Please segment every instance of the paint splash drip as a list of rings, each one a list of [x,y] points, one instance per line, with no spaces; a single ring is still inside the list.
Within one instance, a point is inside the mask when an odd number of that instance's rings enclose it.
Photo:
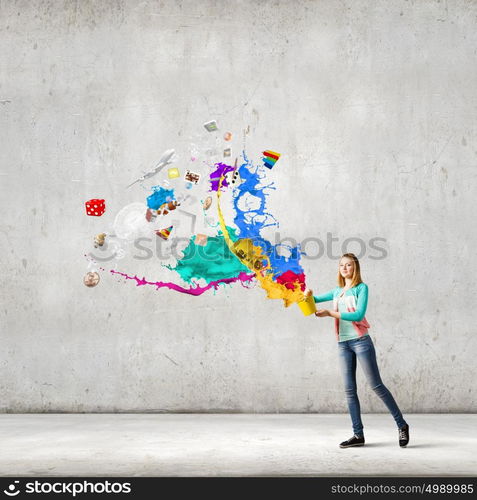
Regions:
[[[136,286],[151,285],[156,287],[156,289],[164,288],[191,295],[198,296],[211,289],[217,290],[220,285],[229,284],[236,282],[241,282],[243,284],[251,281],[254,277],[254,275],[241,272],[238,276],[231,278],[223,278],[218,280],[212,281],[205,286],[201,286],[197,284],[188,288],[183,287],[172,282],[167,282],[159,281],[153,282],[149,281],[144,278],[140,278],[135,275],[133,276],[114,270],[110,270],[111,273],[122,276],[126,279],[136,281]]]

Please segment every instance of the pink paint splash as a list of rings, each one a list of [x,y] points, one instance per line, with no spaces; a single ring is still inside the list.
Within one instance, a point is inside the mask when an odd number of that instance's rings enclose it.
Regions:
[[[303,292],[306,288],[305,281],[305,274],[303,273],[297,274],[291,270],[287,270],[287,271],[276,278],[277,282],[283,285],[288,289],[295,290],[295,285],[297,282],[300,286],[300,288]]]
[[[217,290],[220,284],[226,284],[238,281],[240,281],[243,287],[245,282],[250,282],[255,276],[255,274],[249,274],[242,272],[236,277],[230,278],[226,278],[213,281],[202,287],[200,286],[188,288],[182,287],[171,282],[149,282],[144,277],[141,279],[136,276],[130,276],[125,273],[113,270],[110,270],[111,273],[120,275],[128,279],[135,280],[137,284],[136,286],[149,285],[154,285],[157,289],[165,287],[178,292],[198,296],[202,294],[206,291],[212,288]]]

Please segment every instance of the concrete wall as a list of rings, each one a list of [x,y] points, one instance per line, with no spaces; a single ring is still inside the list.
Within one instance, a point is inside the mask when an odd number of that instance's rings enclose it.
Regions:
[[[142,170],[151,166],[165,149],[173,148],[185,159],[192,143],[211,140],[201,125],[213,117],[234,134],[234,150],[244,147],[257,162],[266,147],[284,154],[271,173],[278,189],[269,196],[270,209],[280,222],[279,233],[297,240],[334,238],[322,256],[314,259],[316,244],[308,244],[309,258],[302,260],[310,285],[318,293],[336,286],[337,258],[350,236],[364,241],[363,276],[370,288],[368,315],[383,380],[405,412],[464,412],[477,410],[475,392],[477,341],[475,309],[477,134],[477,1],[332,0],[22,1],[0,1],[0,157],[1,207],[0,232],[3,285],[1,289],[0,410],[6,412],[53,411],[169,411],[346,412],[331,319],[304,318],[296,306],[286,309],[280,301],[267,300],[262,289],[237,286],[196,297],[126,283],[104,271],[99,286],[87,289],[82,282],[88,263],[84,255],[92,250],[92,237],[113,221],[116,213],[130,202],[144,202],[146,194],[140,187],[124,189]],[[119,266],[153,279],[160,260],[123,260]],[[386,411],[357,371],[363,411]],[[83,202],[93,196],[107,199],[107,211],[101,219],[85,216]],[[359,253],[357,241],[346,248]]]

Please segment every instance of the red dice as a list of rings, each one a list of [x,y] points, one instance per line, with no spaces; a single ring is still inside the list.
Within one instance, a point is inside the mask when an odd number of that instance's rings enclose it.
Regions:
[[[92,199],[86,202],[85,201],[86,211],[87,215],[92,216],[101,216],[105,211],[105,200],[103,199]]]

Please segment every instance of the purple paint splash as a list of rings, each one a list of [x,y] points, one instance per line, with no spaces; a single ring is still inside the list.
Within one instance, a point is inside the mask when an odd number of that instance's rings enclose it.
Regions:
[[[111,273],[120,275],[128,279],[135,280],[137,284],[136,286],[149,285],[154,285],[157,289],[165,287],[178,292],[198,296],[210,289],[213,288],[217,290],[220,284],[226,284],[238,281],[245,287],[244,283],[252,280],[255,276],[255,274],[248,274],[242,271],[237,277],[220,279],[209,283],[205,286],[201,287],[201,286],[186,288],[171,282],[149,282],[144,277],[141,279],[136,276],[130,276],[125,273],[113,270],[110,270]]]
[[[209,174],[209,179],[211,183],[211,188],[208,192],[218,191],[219,182],[221,176],[226,174],[226,173],[234,170],[234,167],[228,165],[223,163],[217,163],[214,165],[218,168]],[[227,187],[228,183],[226,179],[223,178],[222,187]]]

